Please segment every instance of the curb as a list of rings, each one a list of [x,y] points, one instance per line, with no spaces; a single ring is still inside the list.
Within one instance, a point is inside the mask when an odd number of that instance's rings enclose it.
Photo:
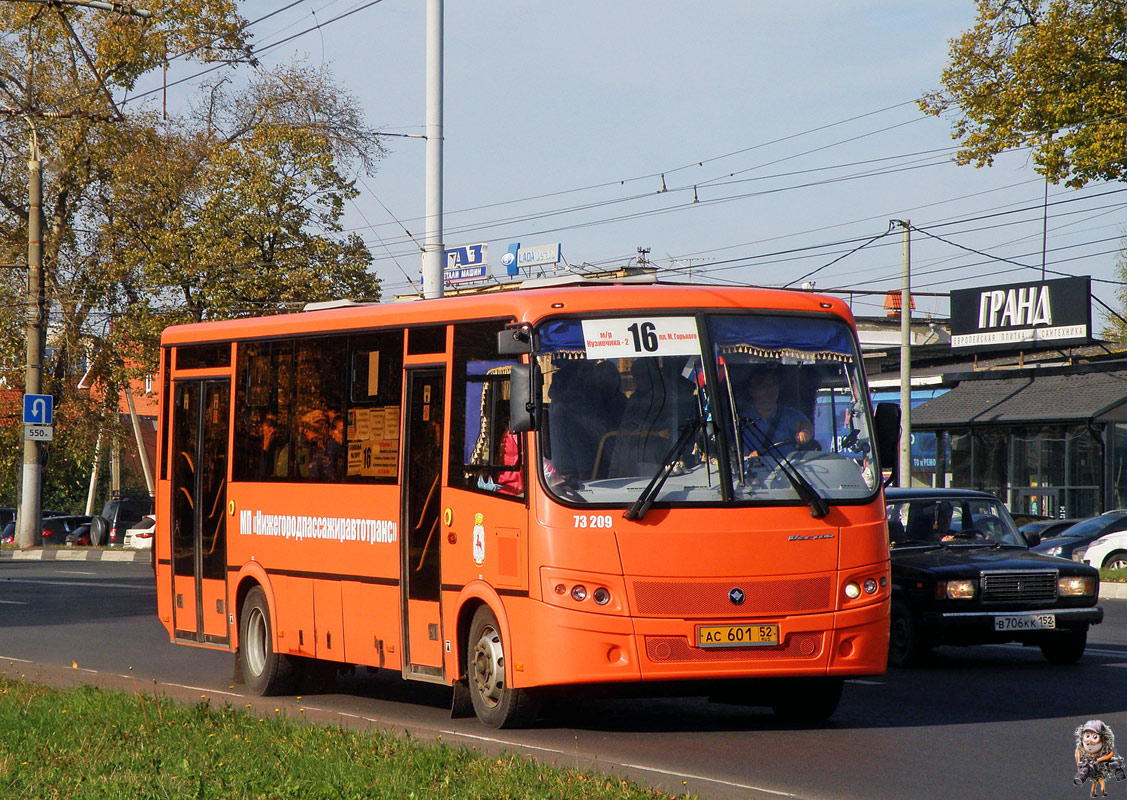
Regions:
[[[5,548],[0,550],[0,560],[27,561],[91,561],[122,562],[151,561],[151,553],[147,550],[105,550],[93,548],[68,548],[56,547],[44,548],[40,547],[23,550]]]
[[[1127,599],[1127,583],[1111,582],[1101,582],[1100,587],[1100,599]]]

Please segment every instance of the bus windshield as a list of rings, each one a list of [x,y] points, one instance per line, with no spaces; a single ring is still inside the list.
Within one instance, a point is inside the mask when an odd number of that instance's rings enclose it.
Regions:
[[[701,314],[697,315],[551,320],[538,327],[537,363],[542,377],[543,420],[538,463],[547,488],[566,503],[637,504],[642,500],[670,504],[858,502],[872,497],[878,485],[874,440],[855,341],[847,324],[835,318],[750,314]]]

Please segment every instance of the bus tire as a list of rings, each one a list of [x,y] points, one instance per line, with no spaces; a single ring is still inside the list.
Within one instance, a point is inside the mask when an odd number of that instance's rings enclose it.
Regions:
[[[781,721],[788,723],[808,724],[824,722],[836,711],[842,694],[844,682],[842,678],[825,677],[820,678],[796,679],[782,682],[780,691],[771,704],[776,717]]]
[[[264,696],[292,693],[296,674],[295,665],[290,657],[275,652],[273,648],[269,606],[262,588],[255,585],[247,594],[240,613],[240,638],[238,651],[239,669],[249,690],[257,695]]]
[[[527,726],[535,720],[539,707],[535,694],[529,690],[512,688],[507,678],[504,644],[497,619],[489,607],[483,605],[477,609],[472,619],[467,642],[467,665],[469,693],[475,714],[482,723],[493,728],[514,728]]]

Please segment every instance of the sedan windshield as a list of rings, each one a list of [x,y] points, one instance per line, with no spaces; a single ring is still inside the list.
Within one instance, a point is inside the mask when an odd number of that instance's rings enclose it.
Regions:
[[[539,328],[538,365],[542,375],[544,419],[540,441],[540,465],[547,487],[569,502],[626,504],[643,513],[650,503],[715,503],[720,502],[805,503],[824,511],[825,502],[870,498],[877,485],[868,409],[850,328],[834,317],[809,318],[743,314],[551,320]]]
[[[899,501],[887,504],[887,513],[891,543],[894,548],[915,545],[948,545],[971,544],[1027,547],[1026,542],[1017,529],[1010,515],[1000,501],[990,498],[966,498],[943,496]]]

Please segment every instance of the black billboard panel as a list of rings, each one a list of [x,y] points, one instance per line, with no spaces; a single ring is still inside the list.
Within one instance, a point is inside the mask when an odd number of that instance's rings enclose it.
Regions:
[[[1078,277],[951,291],[951,348],[974,348],[986,350],[1050,347],[1089,343],[1091,338],[1090,276]]]

